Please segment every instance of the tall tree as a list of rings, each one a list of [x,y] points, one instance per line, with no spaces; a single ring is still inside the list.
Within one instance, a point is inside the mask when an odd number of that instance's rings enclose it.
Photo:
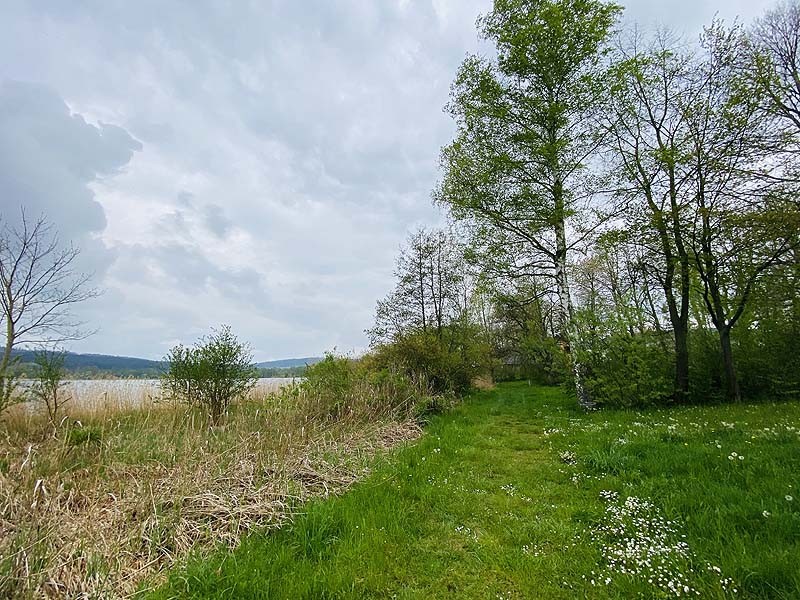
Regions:
[[[727,29],[714,22],[703,36],[703,56],[694,70],[691,84],[695,92],[686,108],[690,147],[689,162],[693,188],[692,199],[694,215],[692,241],[695,266],[702,282],[702,294],[711,320],[719,335],[723,361],[727,397],[733,401],[741,398],[731,343],[731,331],[742,315],[760,278],[791,252],[796,244],[800,217],[797,189],[786,175],[787,166],[781,158],[793,144],[791,136],[787,137],[779,117],[764,108],[764,87],[752,84],[753,79],[747,71],[748,40],[740,27]]]
[[[629,230],[646,250],[642,273],[657,280],[665,299],[674,342],[675,367],[673,396],[676,401],[685,401],[689,392],[689,356],[688,345],[689,325],[691,250],[688,239],[690,222],[688,192],[692,182],[685,159],[689,148],[686,108],[694,91],[689,84],[693,61],[691,53],[673,49],[673,41],[662,33],[650,46],[640,49],[638,38],[619,44],[616,71],[618,77],[613,94],[613,111],[609,111],[607,125],[612,171],[616,176],[619,198],[623,202]]]
[[[442,151],[443,180],[433,195],[437,201],[447,206],[457,220],[470,221],[483,247],[493,256],[519,251],[531,265],[546,264],[555,281],[559,302],[558,332],[565,349],[570,350],[578,342],[568,276],[569,252],[593,231],[591,204],[593,196],[586,175],[586,165],[600,145],[595,115],[607,97],[604,56],[611,29],[621,9],[617,5],[594,0],[495,0],[493,10],[479,21],[482,35],[496,44],[497,58],[494,62],[471,55],[463,62],[453,86],[449,111],[459,126],[456,140]],[[582,367],[574,360],[577,397],[583,407],[593,405],[582,383]]]
[[[461,317],[468,308],[470,296],[468,270],[463,258],[463,247],[449,231],[423,228],[410,234],[406,245],[401,249],[395,266],[396,287],[386,298],[377,302],[375,327],[367,332],[373,343],[389,341],[406,332],[418,329],[425,333],[430,332],[441,338],[445,326]]]
[[[800,132],[800,62],[798,62],[798,50],[800,50],[800,4],[795,0],[791,0],[780,4],[768,12],[756,22],[753,32],[756,54],[755,74],[768,95],[769,101],[769,109],[789,122],[796,130]]]

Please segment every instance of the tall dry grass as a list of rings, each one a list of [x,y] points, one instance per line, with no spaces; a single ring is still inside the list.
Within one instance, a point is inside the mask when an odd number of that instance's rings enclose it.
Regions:
[[[82,595],[125,598],[144,586],[158,583],[160,574],[192,550],[201,552],[220,543],[235,546],[247,531],[280,526],[311,497],[338,493],[363,475],[375,453],[417,436],[419,429],[412,417],[415,398],[411,387],[392,388],[392,382],[372,383],[363,378],[350,383],[347,393],[332,395],[308,385],[292,386],[274,394],[259,390],[234,406],[221,426],[211,428],[200,410],[159,401],[153,396],[109,401],[108,394],[100,401],[68,405],[68,416],[55,431],[42,415],[25,409],[8,416],[0,427],[0,597],[74,597]]]

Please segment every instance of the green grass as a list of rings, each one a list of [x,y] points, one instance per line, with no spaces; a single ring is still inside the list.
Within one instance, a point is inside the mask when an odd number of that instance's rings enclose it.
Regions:
[[[237,550],[190,561],[172,574],[154,598],[648,598],[671,597],[667,580],[680,581],[692,590],[680,597],[800,598],[800,406],[790,403],[682,408],[644,412],[600,411],[582,415],[558,389],[508,384],[474,395],[451,414],[434,419],[421,441],[382,460],[370,476],[341,497],[312,502],[293,523],[279,531],[248,537]],[[651,557],[651,567],[634,576],[609,566],[609,549],[632,538],[632,527],[650,527],[651,541],[662,530],[665,558]],[[613,532],[613,514],[630,496],[651,502],[650,508],[633,499]],[[660,563],[664,580],[647,581]],[[602,500],[601,491],[617,492],[619,500]]]

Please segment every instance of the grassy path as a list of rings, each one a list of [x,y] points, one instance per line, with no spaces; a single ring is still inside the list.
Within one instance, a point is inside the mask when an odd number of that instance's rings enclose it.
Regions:
[[[291,526],[267,535],[250,536],[234,553],[220,553],[209,560],[195,560],[176,572],[154,597],[229,598],[633,598],[684,597],[800,598],[800,406],[793,404],[674,409],[670,411],[578,413],[559,390],[507,384],[471,397],[455,413],[434,419],[421,441],[384,459],[369,477],[344,496],[314,503]]]

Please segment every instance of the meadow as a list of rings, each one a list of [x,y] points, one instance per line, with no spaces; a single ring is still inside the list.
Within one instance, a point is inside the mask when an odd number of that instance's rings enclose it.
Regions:
[[[235,550],[195,557],[171,573],[167,583],[148,598],[490,598],[500,600],[531,598],[799,598],[800,588],[800,405],[788,402],[663,408],[644,411],[604,410],[584,413],[558,388],[531,387],[524,383],[509,383],[471,395],[451,413],[433,418],[416,444],[376,458],[372,473],[340,497],[312,500],[280,530],[252,532]]]
[[[263,382],[246,398],[234,405],[221,424],[213,427],[201,409],[163,401],[155,386],[108,386],[107,382],[87,383],[65,408],[65,418],[54,428],[42,413],[19,405],[5,415],[0,430],[0,598],[81,597],[125,597],[160,581],[159,574],[194,551],[198,556],[217,547],[235,548],[247,532],[270,530],[286,522],[308,499],[338,493],[366,474],[374,456],[419,435],[419,428],[402,402],[390,404],[375,399],[387,397],[378,386],[354,386],[345,397],[333,399],[294,385],[277,391],[273,383]]]

